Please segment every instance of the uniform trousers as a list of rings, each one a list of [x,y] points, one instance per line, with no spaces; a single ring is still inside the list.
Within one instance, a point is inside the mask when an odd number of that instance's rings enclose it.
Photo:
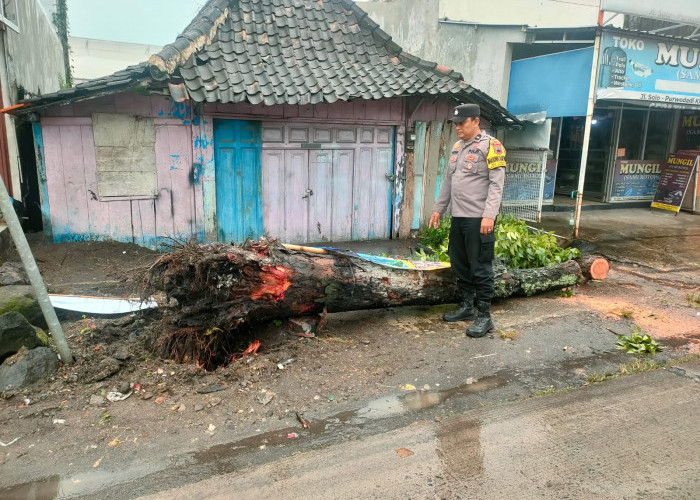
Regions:
[[[493,260],[494,256],[495,237],[493,233],[486,235],[480,234],[482,217],[452,217],[448,253],[450,257],[452,271],[456,278],[459,290],[463,298],[469,298],[476,294],[476,300],[490,303],[494,294]]]

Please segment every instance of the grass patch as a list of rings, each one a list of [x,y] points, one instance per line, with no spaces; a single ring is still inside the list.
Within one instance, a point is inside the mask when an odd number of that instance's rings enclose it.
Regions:
[[[700,308],[700,292],[696,292],[688,294],[687,298],[688,302],[691,306],[696,308]]]
[[[521,332],[516,330],[505,330],[499,329],[498,331],[498,335],[501,339],[506,340],[511,340],[511,341],[515,340],[520,336]]]
[[[621,309],[619,310],[614,312],[622,318],[629,319],[633,317],[634,313],[632,310],[626,309]]]
[[[558,292],[558,295],[562,297],[571,297],[575,295],[575,291],[573,287],[567,287],[565,288],[564,288]]]
[[[567,392],[576,388],[572,386],[568,386],[560,388],[555,388],[554,386],[550,386],[546,389],[540,390],[532,394],[532,397],[540,397],[558,393]]]
[[[586,380],[588,384],[597,383],[603,382],[603,381],[615,378],[620,375],[616,373],[614,374],[597,372],[597,371],[590,374],[586,374]]]
[[[629,363],[623,364],[618,366],[618,372],[620,376],[636,374],[656,369],[664,365],[654,360],[652,360],[646,357],[639,357]]]

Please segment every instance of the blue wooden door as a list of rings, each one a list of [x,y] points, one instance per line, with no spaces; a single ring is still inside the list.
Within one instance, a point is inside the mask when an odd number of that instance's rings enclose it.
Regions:
[[[263,233],[262,200],[261,129],[260,122],[233,120],[215,120],[214,125],[216,177],[216,201],[218,232],[218,241],[227,243],[231,242],[240,243],[248,238],[255,239],[261,237]]]

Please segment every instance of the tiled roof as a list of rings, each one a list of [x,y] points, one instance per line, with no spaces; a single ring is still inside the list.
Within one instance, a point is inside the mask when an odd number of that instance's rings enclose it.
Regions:
[[[162,84],[182,82],[192,100],[199,102],[246,102],[266,105],[331,103],[339,100],[374,99],[408,96],[444,95],[460,102],[476,102],[482,106],[482,113],[495,124],[511,124],[519,122],[493,99],[464,82],[460,74],[406,53],[363,11],[350,0],[209,0],[180,36],[147,61],[151,76]],[[72,100],[90,86],[92,92],[109,91],[118,74],[85,83],[64,92],[63,97]],[[136,81],[142,76],[143,64],[126,70]]]
[[[390,98],[399,96],[448,94],[459,100],[475,101],[486,107],[485,112],[496,122],[507,122],[513,119],[496,101],[465,83],[460,74],[406,53],[363,11],[350,0],[210,0],[174,43],[149,59],[157,79],[180,74],[192,99],[199,102],[249,102],[253,104],[311,104],[341,100]]]
[[[148,68],[148,63],[144,62],[137,65],[130,66],[111,75],[86,81],[75,86],[23,102],[15,107],[18,113],[26,112],[57,104],[62,104],[88,98],[94,98],[102,95],[106,95],[130,89],[140,85],[147,85],[151,80]]]

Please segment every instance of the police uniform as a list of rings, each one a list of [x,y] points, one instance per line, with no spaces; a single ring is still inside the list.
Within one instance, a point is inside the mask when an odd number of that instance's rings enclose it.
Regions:
[[[469,336],[482,336],[494,327],[490,317],[490,304],[494,294],[494,282],[492,262],[494,257],[495,236],[492,232],[485,235],[480,234],[482,218],[496,219],[500,206],[505,175],[505,149],[498,139],[481,132],[469,141],[460,140],[452,146],[448,166],[434,210],[442,215],[450,203],[452,216],[449,246],[451,265],[463,300],[457,311],[444,315],[445,321],[455,321],[476,318],[475,324],[466,331]],[[475,105],[461,105],[456,108],[453,120],[459,122],[464,120],[458,113],[466,114],[470,117],[479,116],[479,108]],[[476,315],[473,309],[475,297],[477,308]]]

